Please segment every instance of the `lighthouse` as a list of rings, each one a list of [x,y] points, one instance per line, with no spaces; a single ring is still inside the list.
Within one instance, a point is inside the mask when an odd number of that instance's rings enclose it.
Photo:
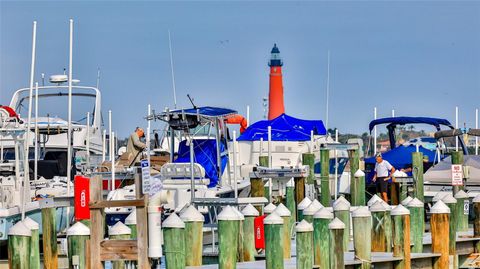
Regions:
[[[275,43],[271,51],[271,58],[269,62],[270,71],[269,90],[269,106],[268,119],[271,120],[279,116],[285,112],[284,103],[283,90],[282,73],[282,69],[283,63],[280,57],[280,52]]]

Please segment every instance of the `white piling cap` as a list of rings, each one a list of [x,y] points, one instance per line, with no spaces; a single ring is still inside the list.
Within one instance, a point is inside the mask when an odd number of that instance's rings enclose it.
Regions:
[[[223,209],[218,216],[217,219],[223,221],[240,221],[241,219],[239,215],[234,208],[228,205],[227,206],[223,208]]]
[[[119,221],[109,229],[109,235],[127,235],[131,234],[131,229],[120,221]]]
[[[340,219],[336,218],[330,222],[328,226],[329,229],[345,229],[345,225]]]
[[[283,217],[289,217],[291,216],[291,212],[290,211],[286,206],[281,203],[280,203],[274,211],[276,213],[280,216]]]
[[[384,201],[376,194],[374,195],[373,195],[371,199],[367,202],[367,205],[370,206],[374,204],[375,202],[380,201]]]
[[[401,204],[404,206],[408,205],[409,202],[413,200],[413,198],[409,196],[408,196],[403,200],[402,199]]]
[[[283,218],[278,215],[277,213],[273,212],[267,216],[264,220],[263,223],[268,225],[271,224],[283,224],[284,222]]]
[[[90,235],[90,229],[86,225],[81,222],[77,222],[69,228],[66,233],[68,235],[66,236],[81,235]]]
[[[378,201],[376,202],[372,205],[370,207],[370,211],[373,212],[385,212],[386,210],[386,209],[382,202]]]
[[[398,170],[396,170],[393,174],[394,177],[402,178],[404,177],[408,177],[408,174],[402,171]]]
[[[430,212],[432,214],[449,214],[450,212],[450,211],[449,207],[445,205],[445,203],[440,200],[437,202],[431,207]]]
[[[417,208],[422,208],[424,207],[424,203],[420,200],[417,198],[415,198],[411,201],[410,201],[408,205],[407,206],[407,207],[414,208],[414,207]]]
[[[453,197],[453,196],[450,192],[449,194],[443,197],[441,201],[445,203],[446,204],[452,204],[457,203],[457,199]]]
[[[176,213],[172,213],[162,224],[163,227],[166,228],[185,228],[185,226],[184,222],[180,219]]]
[[[371,213],[368,208],[367,206],[359,206],[357,209],[352,212],[352,217],[371,217]]]
[[[342,196],[339,197],[333,204],[333,210],[336,211],[345,211],[350,210],[350,203]]]
[[[333,206],[335,206],[335,204],[340,203],[347,203],[350,207],[350,202],[342,195],[338,197],[337,200],[336,199],[333,203]]]
[[[312,232],[314,230],[313,225],[308,222],[309,221],[303,220],[301,222],[297,224],[295,228],[296,230],[296,232]]]
[[[405,207],[401,204],[398,204],[391,212],[391,216],[408,215],[410,214],[410,211]]]
[[[250,217],[259,216],[259,212],[258,211],[252,204],[248,204],[241,212],[245,217]]]
[[[365,174],[362,170],[358,169],[354,174],[354,177],[358,178],[366,176],[365,175]]]
[[[234,206],[232,208],[238,216],[240,218],[238,219],[243,221],[245,219],[243,214]]]
[[[297,209],[299,210],[303,210],[307,208],[312,202],[308,197],[306,197],[297,205]]]
[[[306,216],[313,216],[316,212],[322,208],[324,207],[315,199],[308,207],[303,210],[303,215]]]
[[[477,203],[479,203],[480,201],[480,194],[476,195],[472,201],[472,202]]]
[[[264,213],[269,214],[273,212],[276,208],[276,207],[273,203],[269,203],[268,205],[264,207]]]
[[[127,217],[125,220],[125,224],[128,225],[136,225],[137,223],[136,210],[134,209]]]
[[[317,211],[313,216],[314,219],[333,219],[334,217],[333,213],[328,210],[327,208],[323,207]]]
[[[469,197],[467,193],[465,191],[461,190],[459,191],[455,194],[454,198],[459,199],[468,199]]]
[[[191,204],[188,208],[183,211],[180,215],[181,220],[184,222],[204,222],[205,219],[203,215],[192,205]]]
[[[26,218],[22,221],[25,225],[25,226],[31,230],[38,230],[39,228],[39,224],[30,218],[28,217],[24,217]]]
[[[21,221],[19,221],[13,226],[9,229],[8,234],[8,235],[17,236],[31,236],[31,230]]]
[[[449,194],[451,192],[447,192],[443,191],[442,192],[438,192],[432,199],[433,202],[436,202],[443,199],[443,197]]]
[[[293,176],[287,183],[286,186],[289,187],[294,187],[295,185]]]

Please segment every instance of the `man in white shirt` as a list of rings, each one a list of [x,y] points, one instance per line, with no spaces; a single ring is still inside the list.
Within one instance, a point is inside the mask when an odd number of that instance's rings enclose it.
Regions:
[[[388,203],[388,197],[387,193],[388,187],[388,181],[391,177],[394,181],[393,174],[395,172],[395,168],[387,161],[383,159],[381,154],[380,153],[376,155],[375,173],[373,178],[373,182],[376,182],[377,192],[381,192],[381,197],[384,201]]]

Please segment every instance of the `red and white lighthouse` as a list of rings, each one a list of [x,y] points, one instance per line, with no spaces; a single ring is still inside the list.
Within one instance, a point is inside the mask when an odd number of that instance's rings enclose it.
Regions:
[[[269,92],[269,106],[268,119],[270,120],[275,118],[279,116],[285,112],[284,103],[283,87],[282,76],[282,69],[283,63],[280,57],[280,52],[275,43],[271,51],[271,58],[269,62],[270,69]]]

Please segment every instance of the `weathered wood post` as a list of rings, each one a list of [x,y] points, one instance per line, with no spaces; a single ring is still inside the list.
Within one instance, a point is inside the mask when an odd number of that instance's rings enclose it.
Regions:
[[[134,209],[127,217],[125,220],[125,225],[130,228],[131,232],[131,239],[136,239],[137,237],[137,224],[136,209]]]
[[[90,235],[90,229],[86,225],[81,222],[77,222],[68,229],[67,232],[68,254],[69,268],[85,269],[89,268],[87,259],[88,253],[86,253],[87,246]]]
[[[396,269],[411,269],[411,256],[410,233],[410,214],[409,210],[400,204],[391,211],[391,214],[393,222],[393,257],[402,257],[402,260],[397,262],[395,266]]]
[[[414,194],[413,193],[414,198],[418,198],[420,201],[424,202],[424,182],[423,178],[424,172],[424,164],[423,159],[424,157],[422,152],[413,152],[412,155],[412,171],[414,179],[415,179]]]
[[[354,194],[356,198],[355,198],[357,206],[365,206],[366,204],[366,200],[365,193],[366,195],[365,182],[365,174],[362,170],[358,169],[354,174],[354,179],[356,183],[356,189]]]
[[[274,211],[276,214],[280,216],[283,220],[283,241],[284,259],[290,259],[291,257],[291,248],[292,228],[290,225],[291,213],[281,202]]]
[[[350,184],[351,202],[352,206],[365,206],[365,174],[360,168],[360,164],[359,151],[356,149],[352,149],[348,151],[350,167],[350,172],[351,184]]]
[[[238,214],[231,206],[225,206],[217,218],[218,219],[219,245],[219,269],[232,269],[236,268],[238,247],[238,240],[240,216]]]
[[[181,213],[180,218],[185,224],[185,253],[188,253],[185,258],[186,262],[186,266],[202,266],[203,242],[203,230],[204,216],[192,205],[191,205]]]
[[[307,178],[305,183],[311,185],[315,184],[315,178],[314,169],[315,157],[313,153],[303,153],[302,156],[302,164],[304,165],[308,165],[309,167],[309,174]]]
[[[31,231],[23,222],[19,221],[13,226],[9,229],[8,234],[8,260],[9,268],[14,269],[30,269],[30,252],[31,248],[30,244],[31,238]]]
[[[39,269],[40,267],[40,260],[39,239],[39,224],[27,216],[22,222],[26,225],[25,226],[31,230],[30,255],[30,268],[33,269]]]
[[[382,200],[381,202],[383,206],[384,206],[386,210],[385,215],[386,216],[385,223],[386,241],[387,247],[387,251],[385,252],[392,252],[393,240],[393,233],[392,235],[393,228],[393,224],[391,216],[391,212],[392,208],[389,204]]]
[[[372,217],[371,213],[368,209],[368,207],[362,206],[352,212],[353,234],[355,256],[359,258],[363,264],[358,268],[365,269],[371,269],[371,237],[372,221]]]
[[[345,230],[343,233],[343,248],[348,251],[348,247],[350,236],[350,203],[342,196],[341,196],[334,202],[333,206],[333,210],[334,216],[343,222],[345,226]]]
[[[449,224],[449,255],[451,256],[451,260],[453,263],[453,268],[458,268],[458,255],[456,255],[456,235],[458,222],[457,221],[458,216],[457,209],[457,201],[449,192],[449,194],[445,196],[442,200],[448,207],[450,209]],[[459,212],[462,213],[464,212]]]
[[[313,268],[313,234],[313,226],[309,223],[304,220],[296,226],[296,269],[309,269]]]
[[[370,211],[372,215],[371,242],[371,251],[376,252],[387,252],[386,233],[386,209],[382,203],[382,202],[378,201],[370,207]]]
[[[346,250],[342,242],[344,236],[343,234],[346,226],[340,219],[336,218],[329,224],[329,230],[330,230],[329,234],[330,248],[329,252],[330,258],[330,269],[345,269],[344,258],[344,253]]]
[[[313,223],[313,216],[316,212],[322,208],[323,208],[323,205],[316,199],[312,201],[312,202],[308,207],[303,210],[303,219],[304,219],[310,223]]]
[[[330,255],[329,251],[330,247],[329,240],[329,230],[328,225],[333,219],[333,213],[328,210],[327,208],[323,207],[315,213],[313,217],[314,219],[313,223],[314,229],[314,264],[318,266],[321,269],[328,269],[329,267]]]
[[[454,196],[457,201],[456,208],[456,213],[457,231],[464,232],[464,231],[468,231],[468,226],[469,204],[469,198],[468,194],[464,191],[463,190],[459,190]]]
[[[450,209],[440,200],[433,205],[430,211],[431,215],[430,225],[431,223],[432,249],[432,253],[438,253],[442,256],[434,260],[434,269],[449,269],[449,221]]]
[[[408,203],[407,207],[410,211],[411,231],[411,241],[413,244],[411,251],[414,253],[423,253],[423,239],[425,223],[424,222],[424,203],[420,200],[418,198],[414,198],[413,200]]]
[[[480,237],[480,194],[474,198],[472,202],[473,204],[473,208],[475,216],[474,223],[473,222],[474,230],[474,237]],[[475,244],[475,252],[478,253],[480,252],[480,241],[477,241]]]
[[[57,244],[56,221],[56,209],[52,206],[54,206],[53,202],[51,203],[46,203],[45,206],[41,209],[42,223],[42,233],[43,245],[44,269],[58,269],[58,253]]]
[[[131,235],[131,230],[126,225],[119,221],[117,223],[110,228],[108,232],[109,234],[109,239],[114,240],[123,240],[130,239]],[[112,268],[115,269],[124,269],[125,267],[125,261],[120,260],[118,261],[112,261]]]
[[[461,151],[453,151],[451,155],[451,160],[452,164],[459,164],[463,165],[464,159],[463,152]],[[463,184],[462,186],[453,186],[453,195],[455,196],[458,191],[464,189],[464,188]]]
[[[264,219],[265,239],[265,249],[266,269],[284,269],[283,244],[284,246],[283,237],[283,219],[275,213],[271,213],[269,216]]]
[[[320,149],[320,154],[321,176],[320,180],[321,184],[320,183],[321,190],[321,204],[326,207],[330,206],[331,195],[330,190],[330,177],[329,179],[330,171],[330,151],[327,149],[324,148]]]
[[[297,218],[296,210],[295,195],[294,180],[292,179],[286,183],[286,205],[287,207],[291,213],[290,223],[290,227],[293,227],[296,222]]]
[[[249,204],[240,212],[244,215],[243,230],[243,261],[255,261],[256,250],[255,245],[254,222],[255,217],[259,216],[259,212],[257,211],[255,207]]]
[[[266,197],[268,201],[271,201],[270,192],[270,187],[268,182],[265,184],[263,181],[263,179],[261,179],[261,184],[263,187],[263,192],[265,199]],[[259,165],[263,167],[269,167],[269,156],[259,156]]]
[[[186,264],[185,257],[186,256],[185,249],[185,225],[183,221],[178,217],[176,213],[172,213],[162,224],[163,228],[166,269],[184,269]],[[236,261],[234,258],[234,262]]]
[[[232,208],[238,216],[239,217],[239,221],[237,223],[238,227],[237,228],[238,233],[237,236],[237,262],[243,262],[243,222],[245,218],[244,217],[242,213],[234,206],[232,206]]]
[[[299,223],[302,219],[303,221],[303,211],[313,202],[307,197],[305,197],[297,206],[297,219]]]
[[[272,213],[276,208],[276,207],[273,203],[269,203],[266,207],[265,205],[263,212],[264,210],[264,215],[268,215]]]

